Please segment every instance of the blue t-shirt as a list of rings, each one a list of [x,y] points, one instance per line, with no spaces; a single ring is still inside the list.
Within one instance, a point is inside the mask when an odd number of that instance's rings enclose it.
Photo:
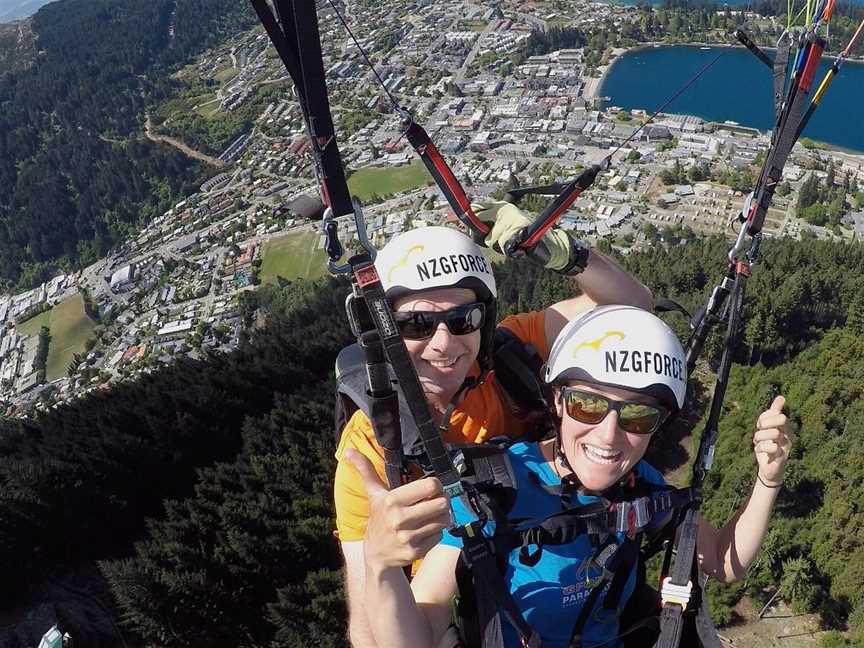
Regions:
[[[538,563],[532,567],[520,563],[518,548],[510,553],[504,579],[515,601],[529,624],[541,637],[545,648],[567,648],[574,625],[592,588],[588,580],[598,576],[598,570],[589,562],[596,552],[586,534],[568,545],[546,546]],[[516,480],[517,492],[516,502],[509,515],[513,519],[524,518],[541,519],[561,511],[561,496],[548,492],[528,474],[538,475],[541,485],[560,486],[560,479],[542,456],[538,444],[516,443],[508,449]],[[621,644],[617,639],[620,613],[635,589],[636,573],[635,565],[620,596],[617,614],[603,609],[603,596],[599,597],[581,635],[584,648],[603,643],[603,648],[615,648]],[[639,462],[636,467],[637,475],[650,483],[665,484],[662,475],[647,463]],[[453,508],[456,525],[464,524],[477,517],[454,498]],[[502,619],[505,648],[520,648],[521,644],[515,631],[506,620]],[[462,540],[445,531],[442,544],[461,548]],[[587,504],[598,498],[580,496],[580,503]],[[488,522],[486,532],[491,536],[494,531],[494,522]],[[649,527],[661,522],[660,518],[651,520]],[[618,535],[619,544],[626,537],[622,533]]]

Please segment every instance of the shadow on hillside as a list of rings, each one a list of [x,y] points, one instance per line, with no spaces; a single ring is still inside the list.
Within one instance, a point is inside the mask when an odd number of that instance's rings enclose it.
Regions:
[[[691,458],[688,448],[693,447],[695,452],[695,441],[689,439],[693,433],[701,433],[700,420],[710,405],[710,392],[701,382],[694,380],[691,384],[691,391],[688,397],[688,402],[683,412],[677,417],[651,442],[645,456],[647,462],[665,474],[678,470],[690,462]]]
[[[801,479],[791,489],[788,485],[780,493],[775,509],[782,512],[784,516],[795,518],[804,518],[816,511],[824,504],[824,485],[822,481],[813,479]]]

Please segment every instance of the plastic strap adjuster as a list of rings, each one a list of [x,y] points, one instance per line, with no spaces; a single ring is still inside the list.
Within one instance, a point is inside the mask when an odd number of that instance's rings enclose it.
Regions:
[[[646,526],[650,520],[647,497],[643,497],[630,502],[620,502],[615,505],[616,511],[616,531],[626,533],[630,538],[634,537],[636,532]]]
[[[671,577],[667,577],[663,579],[660,595],[661,597],[661,602],[664,606],[670,603],[679,604],[682,608],[686,608],[690,600],[692,589],[692,582],[690,581],[685,585],[677,585],[671,582]]]

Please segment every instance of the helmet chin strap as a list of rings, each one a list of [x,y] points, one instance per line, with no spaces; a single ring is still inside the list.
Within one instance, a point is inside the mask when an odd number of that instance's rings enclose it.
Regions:
[[[563,444],[561,440],[560,426],[554,438],[553,451],[553,464],[556,472],[561,480],[563,490],[572,490],[581,488],[581,483],[576,473],[563,450]],[[570,472],[562,476],[558,471],[556,462],[560,462],[561,465]]]
[[[561,440],[560,426],[554,438],[553,453],[553,467],[561,480],[562,498],[565,507],[569,506],[573,495],[579,493],[601,495],[618,486],[624,487],[631,486],[635,477],[635,469],[629,471],[615,483],[600,491],[594,491],[584,488],[575,471],[569,461],[563,449],[563,444]],[[557,460],[569,473],[562,475],[558,472]]]

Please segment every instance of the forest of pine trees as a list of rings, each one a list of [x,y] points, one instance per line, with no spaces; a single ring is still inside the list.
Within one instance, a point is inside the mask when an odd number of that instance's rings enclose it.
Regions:
[[[208,47],[253,24],[254,16],[249,3],[230,0],[157,0],[139,3],[134,0],[79,0],[46,5],[31,21],[39,63],[0,70],[0,221],[0,282],[31,286],[43,282],[55,268],[95,261],[137,227],[193,192],[204,176],[200,165],[172,149],[156,145],[142,138],[144,115],[150,105],[171,94],[175,83],[170,72]]]
[[[162,645],[345,646],[339,547],[333,535],[331,492],[334,447],[332,362],[351,337],[341,311],[346,288],[333,280],[260,289],[246,304],[247,315],[266,314],[264,327],[254,328],[237,352],[200,361],[182,360],[137,382],[87,397],[30,422],[4,422],[0,445],[5,460],[0,465],[0,563],[5,568],[4,604],[21,603],[33,582],[81,564],[98,563],[128,641]],[[864,460],[856,450],[864,441],[864,340],[864,294],[858,276],[864,261],[862,246],[815,242],[769,241],[749,283],[742,338],[721,423],[721,436],[704,511],[716,523],[746,494],[753,480],[752,423],[774,387],[786,395],[798,440],[766,547],[746,584],[711,589],[712,610],[718,622],[735,622],[733,606],[744,593],[762,603],[775,594],[798,610],[820,611],[827,624],[843,629],[848,622],[853,637],[864,635],[864,602],[859,584],[864,576],[864,516],[855,503],[864,498]],[[667,250],[661,246],[621,260],[656,292],[695,309],[722,273],[725,242],[715,238]],[[497,266],[502,314],[538,308],[573,293],[568,281],[524,263]],[[650,459],[669,471],[688,461],[679,444],[686,428],[656,439]],[[682,425],[704,416],[710,362],[701,367],[694,404]],[[667,320],[684,335],[684,318],[676,315]],[[709,362],[719,347],[715,339],[707,346]]]

